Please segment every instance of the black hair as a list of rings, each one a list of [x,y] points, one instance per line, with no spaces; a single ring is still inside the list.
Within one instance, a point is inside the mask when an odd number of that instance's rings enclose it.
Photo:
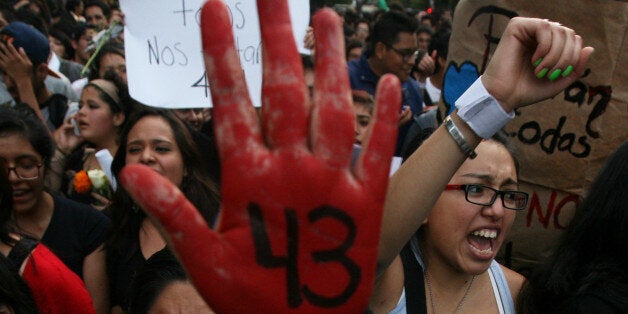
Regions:
[[[355,48],[363,48],[364,46],[364,44],[358,40],[352,39],[348,40],[347,39],[346,45],[345,58],[348,59],[350,51]]]
[[[367,57],[371,56],[374,50],[376,44],[380,42],[389,47],[396,43],[399,39],[399,33],[404,32],[414,34],[418,26],[417,20],[404,13],[395,11],[389,11],[380,17],[375,24],[367,40]]]
[[[359,17],[358,13],[351,9],[346,9],[343,14],[341,14],[343,18],[345,24],[351,25],[352,26],[356,25],[357,20],[358,22]]]
[[[48,26],[46,21],[41,16],[36,14],[35,12],[28,8],[28,6],[24,6],[19,9],[15,11],[16,20],[23,22],[32,26],[44,35],[47,40],[48,32]]]
[[[111,12],[110,7],[105,3],[101,1],[97,0],[91,0],[84,3],[84,11],[88,10],[87,9],[87,8],[95,6],[99,7],[102,11],[104,15],[107,20],[110,18]]]
[[[12,187],[9,181],[6,160],[0,157],[0,241],[8,245],[12,245],[16,241],[8,235],[12,230],[10,226],[10,222],[13,205],[12,194]]]
[[[98,28],[94,25],[85,23],[86,22],[79,22],[74,25],[74,26],[70,24],[67,28],[66,32],[71,31],[72,36],[70,36],[72,40],[77,41],[85,34],[86,34],[88,29],[96,30]],[[72,27],[72,29],[69,28]]]
[[[425,19],[430,21],[430,25],[431,27],[435,27],[436,25],[436,16],[433,14],[429,14],[421,17],[421,21],[420,19],[421,24],[424,24]]]
[[[0,106],[0,136],[5,136],[18,135],[24,137],[30,143],[33,148],[41,157],[46,168],[49,168],[51,158],[54,151],[54,143],[47,128],[39,118],[35,114],[32,109],[25,104],[19,104],[14,107],[4,106]]]
[[[303,68],[306,69],[314,69],[314,60],[312,56],[310,55],[304,54],[300,54],[301,59]]]
[[[148,313],[151,308],[159,296],[168,285],[177,282],[187,282],[188,279],[185,271],[172,253],[167,248],[159,251],[150,257],[135,275],[132,281],[129,296],[130,303],[128,313],[131,314],[141,314]]]
[[[404,163],[436,130],[436,128],[428,127],[422,129],[410,140],[409,144],[406,149],[402,153],[402,159]],[[517,177],[519,176],[519,163],[514,153],[514,149],[511,143],[507,134],[504,130],[500,130],[491,137],[488,141],[492,141],[501,145],[506,149],[514,164]],[[415,233],[415,235],[418,239],[422,239],[425,229],[421,225]]]
[[[417,29],[416,33],[418,34],[425,33],[429,34],[431,36],[435,35],[434,34],[434,30],[430,27],[426,25],[422,24],[420,24]]]
[[[102,79],[109,81],[116,87],[119,100],[117,103],[112,97],[102,90],[99,86],[88,81],[85,87],[89,86],[94,87],[98,94],[100,99],[108,105],[112,114],[123,113],[125,117],[124,123],[117,127],[116,142],[119,142],[119,138],[124,127],[127,122],[129,116],[135,111],[142,107],[143,105],[136,101],[129,95],[128,86],[116,72],[112,70],[108,70]]]
[[[179,188],[199,211],[209,226],[213,226],[216,217],[218,213],[220,201],[218,187],[206,174],[202,160],[188,128],[171,110],[161,109],[144,106],[130,115],[127,120],[121,134],[120,145],[114,157],[111,168],[114,175],[118,181],[122,168],[126,165],[127,145],[128,132],[143,118],[151,116],[161,117],[166,121],[172,130],[174,138],[183,158],[186,173]],[[112,258],[117,254],[126,254],[122,252],[124,246],[138,244],[138,233],[142,222],[146,215],[134,202],[129,194],[122,187],[115,192],[111,203],[107,210],[111,218],[112,235],[106,242],[108,258]]]
[[[55,38],[60,41],[63,46],[65,50],[65,55],[59,57],[67,60],[71,60],[73,59],[75,54],[75,50],[73,46],[72,45],[70,37],[62,30],[54,26],[50,28],[49,33],[50,36]]]
[[[80,4],[80,3],[84,1],[81,0],[66,0],[65,5],[65,10],[69,12],[73,12]]]
[[[560,313],[572,311],[571,305],[583,295],[597,291],[609,295],[610,299],[616,300],[624,305],[628,304],[628,267],[628,206],[628,148],[628,141],[625,141],[608,159],[590,187],[586,196],[577,207],[576,212],[553,254],[547,261],[535,268],[519,295],[517,306],[517,313]]]
[[[352,25],[345,23],[343,25],[343,30],[344,38],[350,38],[355,35],[355,29]]]
[[[89,81],[86,85],[95,87],[99,93],[100,98],[108,104],[112,113],[124,113],[127,117],[137,108],[141,107],[141,104],[136,101],[129,95],[128,86],[116,72],[109,69],[101,79],[109,81],[117,88],[118,92],[119,102],[114,101],[114,99],[106,93],[98,86]]]
[[[424,142],[428,138],[435,132],[436,128],[426,127],[428,128],[421,129],[413,138],[409,140],[409,143],[406,149],[402,153],[402,160],[405,162]],[[515,166],[515,170],[518,177],[520,168],[519,162],[516,156],[514,148],[507,134],[504,130],[500,130],[491,137],[490,140],[498,143],[505,147],[509,154],[512,159]]]
[[[16,18],[14,10],[8,4],[7,7],[2,7],[0,8],[0,12],[8,24],[16,20]]]
[[[89,77],[88,78],[90,81],[94,79],[99,78],[99,72],[102,60],[104,56],[111,54],[116,54],[125,59],[125,53],[124,46],[122,43],[115,40],[109,40],[102,46],[97,55],[93,57],[93,61],[90,67]]]
[[[30,289],[24,280],[20,276],[15,266],[11,264],[9,260],[4,255],[0,254],[0,305],[6,305],[15,313],[35,314],[40,313],[35,302]]]
[[[434,35],[433,35],[429,45],[428,52],[430,55],[435,49],[437,52],[437,56],[447,60],[448,49],[451,33],[446,30],[436,32]]]
[[[393,0],[392,2],[388,4],[389,10],[391,11],[398,12],[406,14],[406,9],[404,5],[399,1],[397,1]]]

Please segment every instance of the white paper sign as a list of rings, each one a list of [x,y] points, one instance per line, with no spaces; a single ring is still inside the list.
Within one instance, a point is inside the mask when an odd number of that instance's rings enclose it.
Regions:
[[[211,107],[211,99],[203,61],[200,34],[200,10],[204,0],[121,0],[120,4],[125,16],[126,27],[124,33],[128,83],[131,96],[135,99],[150,106],[166,108],[184,108]],[[262,56],[259,23],[256,0],[226,0],[231,14],[235,40],[253,104],[259,107],[261,98]],[[301,52],[308,53],[303,47],[303,41],[309,21],[309,1],[288,0],[295,41]]]

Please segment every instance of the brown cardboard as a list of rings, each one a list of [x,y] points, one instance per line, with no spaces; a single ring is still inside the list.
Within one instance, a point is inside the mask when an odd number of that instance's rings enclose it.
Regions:
[[[488,44],[487,38],[498,40],[511,17],[518,16],[538,17],[556,21],[573,29],[582,36],[584,43],[595,48],[588,65],[588,70],[579,80],[554,98],[533,106],[520,109],[516,118],[505,127],[510,136],[521,165],[520,180],[526,182],[522,186],[536,193],[547,211],[553,192],[556,205],[561,198],[582,196],[610,153],[628,138],[628,51],[622,44],[628,41],[628,1],[595,1],[585,0],[571,1],[555,0],[533,1],[468,1],[462,0],[455,10],[447,64],[448,68],[440,110],[445,113],[453,104],[452,97],[457,94],[453,72],[464,64],[475,66],[480,74],[496,46],[496,42]],[[512,261],[515,268],[525,268],[548,256],[562,232],[562,228],[540,226],[535,219],[530,227],[525,224],[526,219],[520,212],[508,238],[512,243]],[[564,204],[560,218],[560,226],[566,228],[575,208],[575,202]]]

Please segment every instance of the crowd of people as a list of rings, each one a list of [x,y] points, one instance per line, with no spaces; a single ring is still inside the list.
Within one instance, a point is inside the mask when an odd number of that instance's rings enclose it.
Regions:
[[[337,291],[336,282],[346,283],[344,271],[329,273],[321,264],[337,261],[351,273],[344,303],[305,284],[288,303],[298,311],[302,293],[307,303],[348,309],[374,313],[440,313],[445,312],[520,313],[624,313],[628,311],[627,261],[621,249],[627,246],[626,186],[626,143],[612,157],[593,185],[554,256],[528,279],[494,261],[518,210],[527,209],[529,195],[518,188],[519,165],[506,137],[499,131],[517,108],[554,96],[583,72],[592,49],[567,27],[541,19],[516,18],[511,21],[484,74],[457,103],[458,111],[442,118],[435,105],[440,101],[452,19],[448,14],[419,14],[395,4],[371,13],[323,10],[303,41],[313,54],[296,58],[296,49],[276,38],[262,37],[265,47],[279,46],[293,57],[286,61],[269,52],[264,61],[284,62],[298,76],[294,85],[268,88],[267,102],[285,101],[257,110],[247,108],[239,89],[229,86],[227,96],[212,92],[215,108],[158,109],[132,99],[128,90],[123,36],[124,14],[115,0],[19,0],[0,3],[0,309],[13,313],[111,313],[188,312],[201,313],[282,310],[279,291],[253,292],[270,287],[290,286],[292,281],[332,278],[322,291]],[[290,247],[306,240],[321,254],[311,264],[323,274],[301,268],[285,277],[260,274],[260,269],[294,266],[307,257],[290,257]],[[326,217],[341,217],[342,231],[317,230],[299,233],[299,226],[279,224],[283,220],[309,224]],[[211,88],[244,79],[222,64],[206,64]],[[276,252],[259,258],[259,248],[288,228],[286,261]],[[319,205],[323,200],[340,209],[327,208],[303,218],[284,208]],[[202,12],[201,21],[222,28],[219,6]],[[168,209],[169,188],[177,190],[190,202]],[[388,161],[393,155],[403,157],[403,166],[389,179]],[[469,115],[478,98],[490,101],[489,109]],[[153,169],[138,181],[131,176],[137,164]],[[330,243],[346,241],[335,251],[323,251],[313,242]],[[520,40],[515,36],[540,37],[554,34],[548,43]],[[565,70],[560,78],[548,78],[542,73],[546,68]],[[348,258],[349,238],[361,252]],[[335,101],[338,108],[326,111],[317,104]],[[225,233],[223,238],[209,237],[206,228]],[[316,33],[327,26],[339,28],[338,33]],[[357,219],[364,207],[376,212]],[[217,43],[229,33],[213,36]],[[212,49],[207,55],[227,53]],[[273,18],[261,15],[262,24]]]

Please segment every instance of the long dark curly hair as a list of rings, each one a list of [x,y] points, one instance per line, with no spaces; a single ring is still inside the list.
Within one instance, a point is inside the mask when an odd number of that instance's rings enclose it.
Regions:
[[[169,110],[145,107],[131,114],[123,130],[119,147],[112,163],[112,171],[117,179],[126,163],[128,133],[134,125],[143,118],[150,116],[157,116],[163,118],[171,127],[176,142],[184,160],[185,175],[179,188],[204,217],[209,226],[213,225],[219,210],[220,202],[218,185],[205,175],[204,167],[199,153],[187,127],[174,113]],[[111,235],[106,244],[108,253],[122,253],[123,248],[128,245],[130,240],[139,249],[138,236],[141,225],[146,215],[138,206],[124,189],[120,187],[116,191],[113,196],[112,202],[107,211],[112,221],[111,226]]]

